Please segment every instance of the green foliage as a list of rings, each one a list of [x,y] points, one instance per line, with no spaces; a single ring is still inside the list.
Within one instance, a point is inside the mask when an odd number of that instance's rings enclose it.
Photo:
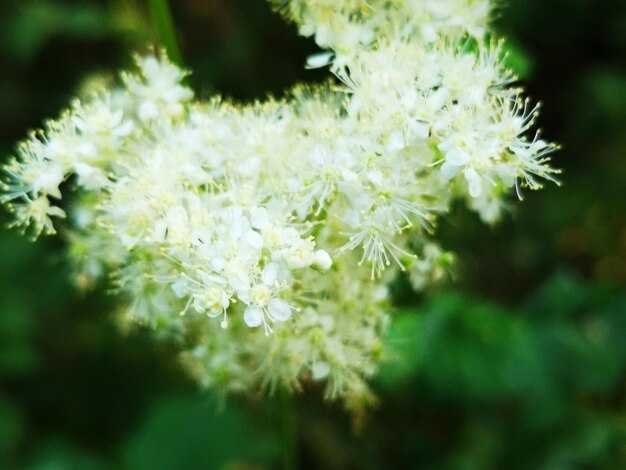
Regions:
[[[453,399],[473,401],[490,401],[511,393],[531,393],[535,383],[527,383],[528,378],[536,374],[542,360],[533,344],[533,337],[527,324],[500,307],[454,293],[437,296],[415,312],[402,314],[405,318],[392,324],[389,341],[393,344],[404,344],[410,351],[400,351],[401,362],[394,361],[382,369],[381,380],[392,390],[398,386],[397,379],[404,378],[395,369],[400,363],[410,377],[423,376],[438,393]],[[419,322],[408,322],[407,315],[419,318]],[[391,372],[397,376],[395,380],[388,376]]]
[[[378,381],[385,391],[403,402],[410,396],[417,406],[425,406],[442,421],[448,435],[461,435],[459,442],[446,442],[440,455],[452,456],[436,462],[448,468],[578,468],[583,465],[617,462],[625,463],[622,445],[626,429],[607,412],[619,394],[626,364],[626,341],[623,333],[626,328],[626,294],[618,289],[589,285],[569,274],[559,274],[546,283],[524,306],[516,310],[501,307],[462,294],[444,294],[436,296],[418,308],[402,313],[391,329],[387,340],[396,358],[402,358],[402,362],[391,362],[383,367]],[[419,438],[436,445],[436,436],[426,435]]]
[[[17,405],[10,401],[0,397],[0,457],[4,456],[6,459],[9,454],[16,447],[23,435],[24,429],[24,418],[21,411]]]
[[[246,463],[269,463],[276,452],[276,438],[266,430],[264,435],[260,430],[252,428],[240,410],[233,408],[220,412],[215,410],[215,406],[202,398],[182,397],[171,397],[149,408],[146,420],[141,424],[125,446],[124,459],[127,467],[134,469],[166,470],[177,468],[198,468],[217,469],[236,464],[242,466]]]
[[[167,52],[168,57],[175,63],[181,66],[183,65],[182,57],[169,6],[168,0],[149,0],[149,3],[153,18],[154,25],[155,25],[160,42]]]
[[[626,295],[618,290],[585,284],[570,274],[559,274],[550,280],[517,312],[467,296],[454,293],[440,294],[414,310],[400,314],[391,326],[388,337],[389,363],[382,368],[380,383],[391,391],[410,378],[422,376],[442,396],[449,394],[452,399],[479,400],[493,400],[511,393],[531,399],[553,387],[552,395],[580,390],[596,393],[609,393],[619,386],[626,364],[626,339],[622,333],[626,328]]]
[[[101,5],[89,2],[70,6],[47,0],[32,2],[24,2],[18,5],[10,21],[6,23],[3,33],[5,42],[11,45],[9,52],[13,54],[22,61],[31,61],[47,42],[56,36],[63,36],[80,40],[97,40],[112,32],[112,24],[106,9]]]
[[[526,50],[521,45],[516,42],[511,41],[507,41],[504,46],[505,58],[505,63],[516,75],[518,77],[525,80],[531,79],[534,72],[534,64],[532,59]]]

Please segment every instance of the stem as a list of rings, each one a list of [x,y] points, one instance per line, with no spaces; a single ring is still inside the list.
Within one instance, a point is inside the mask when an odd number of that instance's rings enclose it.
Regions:
[[[181,50],[177,39],[170,8],[168,0],[148,0],[149,5],[152,15],[154,26],[161,46],[164,47],[170,60],[180,66],[183,65]]]
[[[297,430],[295,409],[293,397],[284,391],[280,399],[280,413],[281,435],[282,461],[284,470],[295,470],[297,467]]]

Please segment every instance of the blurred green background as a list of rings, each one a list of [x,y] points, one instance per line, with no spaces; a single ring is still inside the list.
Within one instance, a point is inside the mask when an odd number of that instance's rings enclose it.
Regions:
[[[521,75],[530,95],[545,102],[540,122],[547,137],[564,145],[554,161],[564,172],[561,186],[530,194],[501,224],[488,228],[460,207],[442,223],[440,234],[446,248],[459,253],[455,281],[419,296],[410,292],[401,280],[396,287],[398,312],[386,342],[396,361],[388,363],[374,383],[381,402],[358,426],[338,405],[323,403],[320,391],[311,387],[295,399],[291,418],[278,398],[229,399],[226,403],[197,389],[176,363],[176,345],[154,343],[144,331],[121,332],[111,319],[115,304],[103,290],[82,295],[72,286],[60,238],[31,243],[12,231],[0,230],[0,469],[154,469],[279,468],[283,466],[286,428],[295,441],[295,464],[300,468],[348,469],[407,468],[442,469],[626,469],[626,3],[622,0],[508,0],[497,14],[496,29],[510,39],[511,64]],[[88,77],[112,73],[131,64],[131,51],[143,50],[155,40],[145,2],[137,0],[0,0],[0,156],[7,157],[28,129],[39,127],[45,117],[56,116]],[[280,93],[295,81],[321,81],[325,72],[304,71],[304,58],[317,49],[311,42],[300,38],[261,0],[175,0],[173,12],[187,66],[194,71],[190,82],[201,97],[218,91],[242,100]]]

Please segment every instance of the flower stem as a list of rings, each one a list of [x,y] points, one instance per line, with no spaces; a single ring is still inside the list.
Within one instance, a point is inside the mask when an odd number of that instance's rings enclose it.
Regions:
[[[154,25],[158,39],[160,44],[166,51],[170,60],[180,66],[183,65],[181,50],[177,39],[171,12],[168,0],[148,0],[149,5],[152,15]]]
[[[281,436],[282,462],[284,470],[295,470],[297,467],[297,429],[295,407],[293,397],[285,391],[280,398],[280,414]]]

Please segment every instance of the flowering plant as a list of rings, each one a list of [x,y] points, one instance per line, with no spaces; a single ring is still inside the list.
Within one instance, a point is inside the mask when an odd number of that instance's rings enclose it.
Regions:
[[[304,380],[326,380],[328,398],[342,398],[349,409],[357,409],[373,401],[367,382],[384,354],[381,337],[389,320],[387,283],[401,270],[407,272],[416,290],[439,278],[452,259],[434,241],[436,223],[454,201],[462,201],[488,223],[498,220],[513,190],[521,199],[522,187],[540,188],[542,179],[554,181],[555,171],[547,163],[555,147],[531,132],[537,112],[515,84],[517,78],[504,64],[501,42],[494,41],[487,25],[493,8],[488,0],[270,0],[279,11],[298,25],[301,35],[312,36],[324,52],[308,58],[308,67],[329,67],[335,78],[317,86],[296,86],[282,99],[243,105],[218,97],[200,103],[183,81],[187,73],[169,61],[164,53],[137,58],[138,72],[122,74],[120,84],[75,101],[69,110],[19,146],[16,158],[6,165],[3,201],[14,214],[14,225],[33,230],[34,235],[56,232],[53,219],[69,219],[63,226],[80,285],[89,286],[106,273],[125,302],[124,318],[151,326],[163,337],[179,337],[184,343],[182,358],[191,373],[206,387],[243,392],[265,387],[299,388]],[[61,208],[57,201],[71,193],[70,203]]]

